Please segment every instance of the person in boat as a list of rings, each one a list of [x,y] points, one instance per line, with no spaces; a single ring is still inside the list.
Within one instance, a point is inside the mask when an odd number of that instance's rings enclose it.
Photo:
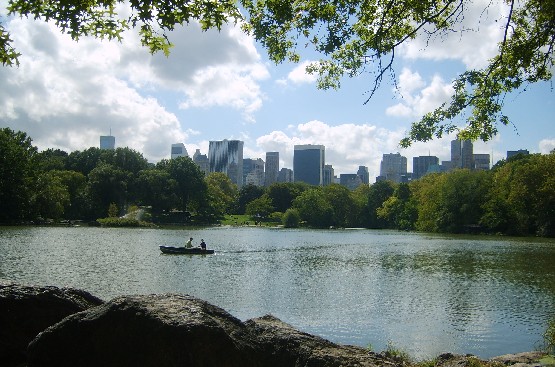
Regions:
[[[191,248],[193,247],[192,243],[193,239],[192,236],[186,243],[185,248]]]
[[[206,250],[206,244],[202,238],[201,240],[200,247],[202,250]]]

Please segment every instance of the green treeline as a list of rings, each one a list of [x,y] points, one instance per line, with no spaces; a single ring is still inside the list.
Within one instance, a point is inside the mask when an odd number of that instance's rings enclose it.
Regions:
[[[555,236],[555,154],[518,156],[497,163],[491,171],[456,170],[448,173],[430,174],[407,184],[397,184],[387,181],[361,186],[353,191],[336,184],[320,187],[299,183],[276,183],[266,188],[248,185],[239,189],[222,173],[203,174],[190,158],[181,158],[150,164],[140,153],[128,148],[105,150],[95,148],[69,153],[51,149],[39,152],[25,133],[4,128],[0,130],[0,223],[23,223],[42,219],[63,220],[94,220],[125,215],[131,208],[146,208],[153,221],[159,223],[217,223],[227,214],[247,214],[257,220],[279,222],[288,227],[307,226],[320,228],[345,227],[385,228],[434,232],[464,233],[473,232],[524,235]]]

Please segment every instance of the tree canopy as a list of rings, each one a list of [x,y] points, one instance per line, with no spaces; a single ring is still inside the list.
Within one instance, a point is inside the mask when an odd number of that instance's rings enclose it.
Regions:
[[[307,72],[318,75],[318,88],[340,88],[341,81],[345,76],[354,77],[366,72],[370,73],[367,102],[379,88],[384,78],[390,76],[395,82],[394,59],[401,45],[417,37],[427,37],[428,42],[441,42],[442,35],[458,31],[463,38],[466,29],[457,29],[473,4],[473,0],[364,0],[315,1],[311,0],[242,0],[238,2],[231,0],[156,1],[152,0],[68,0],[64,1],[42,0],[8,0],[8,14],[54,22],[64,32],[70,34],[74,40],[87,36],[122,40],[124,30],[137,27],[143,44],[153,52],[161,51],[168,55],[172,45],[167,36],[176,26],[198,21],[203,30],[220,27],[227,22],[241,22],[244,31],[254,36],[266,49],[271,60],[277,63],[287,61],[300,62],[303,49],[307,48],[320,54],[322,59],[307,66]],[[501,0],[507,5],[507,15],[499,14],[497,20],[505,33],[498,46],[498,52],[484,69],[469,70],[459,75],[453,82],[454,93],[451,100],[415,122],[401,144],[405,147],[416,141],[426,141],[456,131],[460,139],[489,140],[497,134],[499,124],[508,125],[512,121],[503,113],[504,97],[510,92],[524,89],[528,84],[551,79],[554,62],[555,28],[555,0]],[[4,66],[18,64],[18,53],[9,32],[0,20],[0,60]],[[493,3],[489,3],[482,13],[493,12]],[[463,116],[466,126],[460,126],[455,122]]]

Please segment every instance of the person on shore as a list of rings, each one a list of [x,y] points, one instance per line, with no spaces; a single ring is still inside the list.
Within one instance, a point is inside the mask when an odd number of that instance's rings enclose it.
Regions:
[[[206,250],[206,244],[202,238],[201,240],[200,247],[202,250]]]
[[[193,239],[192,236],[186,243],[185,248],[191,248],[193,247],[192,243]]]

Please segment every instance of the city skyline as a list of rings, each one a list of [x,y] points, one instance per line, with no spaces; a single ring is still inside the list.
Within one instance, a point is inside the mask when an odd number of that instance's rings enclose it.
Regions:
[[[395,86],[388,77],[372,99],[365,105],[373,75],[367,73],[341,80],[340,90],[317,90],[315,77],[305,72],[306,63],[319,59],[317,55],[301,50],[302,61],[298,64],[286,62],[276,65],[271,63],[262,47],[240,31],[239,26],[224,25],[221,31],[202,32],[194,22],[169,34],[174,45],[168,58],[162,54],[151,55],[140,44],[140,35],[131,29],[121,43],[84,37],[76,43],[53,25],[31,19],[6,16],[5,6],[0,5],[0,15],[14,39],[14,45],[22,54],[20,67],[0,68],[0,126],[26,132],[41,151],[50,148],[68,151],[83,150],[98,144],[98,136],[107,135],[110,128],[117,139],[117,146],[131,148],[143,153],[150,163],[169,157],[168,145],[181,141],[190,154],[198,149],[207,154],[210,140],[235,139],[245,141],[244,157],[263,158],[268,151],[280,151],[280,167],[293,167],[294,145],[321,144],[326,147],[326,161],[332,163],[337,173],[356,173],[359,165],[368,166],[370,178],[378,176],[382,154],[398,153],[406,157],[436,155],[441,161],[450,160],[450,143],[454,135],[402,149],[397,145],[416,119],[448,100],[452,92],[451,81],[460,73],[471,68],[481,67],[497,48],[496,43],[504,37],[494,15],[502,3],[492,6],[490,14],[466,18],[465,23],[479,20],[479,24],[464,24],[465,38],[456,33],[425,47],[426,38],[418,37],[401,48],[395,56]],[[526,149],[533,153],[546,153],[555,147],[555,93],[547,82],[526,86],[526,93],[518,92],[505,97],[505,111],[515,125],[499,126],[499,133],[490,143],[474,142],[474,151],[492,155],[493,164],[510,150]],[[463,125],[465,116],[460,116],[453,123]],[[412,172],[412,159],[408,159],[408,170]]]

